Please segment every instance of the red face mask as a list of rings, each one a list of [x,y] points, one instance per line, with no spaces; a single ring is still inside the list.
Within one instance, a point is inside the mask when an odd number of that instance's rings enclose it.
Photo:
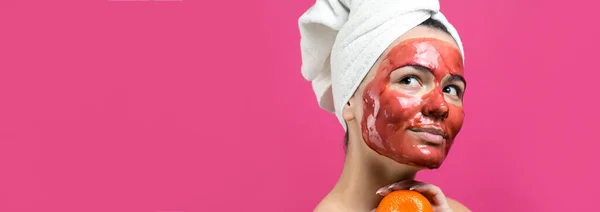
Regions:
[[[455,137],[460,130],[463,122],[464,114],[462,106],[462,96],[464,92],[465,82],[463,76],[462,56],[456,47],[447,42],[431,38],[419,38],[404,41],[391,49],[388,54],[383,57],[375,77],[367,86],[363,95],[364,109],[362,123],[362,135],[368,146],[380,154],[401,163],[420,167],[437,168],[441,165],[449,151]]]

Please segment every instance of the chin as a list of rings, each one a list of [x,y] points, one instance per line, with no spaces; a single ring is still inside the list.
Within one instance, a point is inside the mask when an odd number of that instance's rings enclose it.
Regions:
[[[424,155],[407,155],[403,157],[396,154],[389,154],[389,151],[388,154],[378,154],[386,159],[386,164],[400,168],[418,170],[433,169],[437,169],[441,166],[444,159],[436,157],[431,157],[431,155],[426,156]]]
[[[425,161],[415,162],[406,162],[406,164],[412,166],[417,167],[421,169],[438,169],[440,166],[441,168],[442,162],[439,160],[423,160]]]
[[[428,165],[414,164],[406,163],[408,164],[404,164],[402,165],[413,167],[413,169],[420,170],[418,171],[423,170],[431,170],[436,169],[440,167],[440,165]]]

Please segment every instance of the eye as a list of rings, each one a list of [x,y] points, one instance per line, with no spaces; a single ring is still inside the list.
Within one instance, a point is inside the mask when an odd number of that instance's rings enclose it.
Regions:
[[[402,84],[410,86],[421,86],[421,82],[419,80],[416,76],[406,76],[400,80],[400,84]]]
[[[450,85],[451,86],[446,86],[443,90],[444,93],[447,93],[454,96],[460,97],[460,92],[458,88],[456,86]]]

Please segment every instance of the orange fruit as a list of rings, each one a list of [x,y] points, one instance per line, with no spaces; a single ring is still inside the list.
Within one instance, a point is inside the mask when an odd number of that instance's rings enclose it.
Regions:
[[[384,197],[380,202],[375,212],[433,212],[433,208],[430,202],[423,195],[418,192],[409,190],[398,190],[392,192]]]

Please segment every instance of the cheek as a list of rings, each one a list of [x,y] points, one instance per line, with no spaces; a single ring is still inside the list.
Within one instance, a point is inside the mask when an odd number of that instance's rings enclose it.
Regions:
[[[360,98],[362,99],[357,99],[355,108],[354,106],[353,108],[354,112],[354,117],[358,123],[361,123],[363,119],[363,115],[364,115],[366,111],[365,110],[367,107],[368,103],[366,99],[364,99]]]
[[[451,132],[450,133],[452,137],[456,136],[460,130],[463,124],[464,118],[464,111],[462,107],[451,104],[449,104],[449,110],[448,117],[446,120],[446,125]]]
[[[418,113],[422,100],[421,98],[415,97],[410,95],[406,95],[392,90],[387,90],[381,94],[381,106],[383,114],[382,115],[386,118],[388,122],[397,123],[395,122],[406,121],[415,117],[415,113]]]

